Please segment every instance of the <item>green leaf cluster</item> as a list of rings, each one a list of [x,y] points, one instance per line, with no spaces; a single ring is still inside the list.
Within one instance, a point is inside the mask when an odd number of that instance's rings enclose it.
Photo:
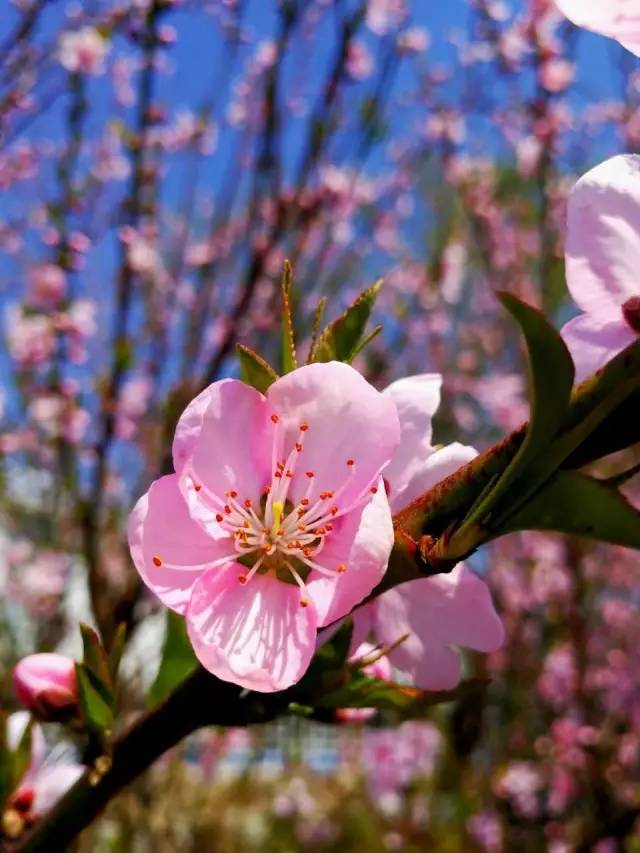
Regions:
[[[367,326],[382,284],[378,282],[362,292],[348,308],[336,319],[321,329],[326,300],[321,299],[314,313],[310,346],[305,364],[337,360],[349,364],[383,330],[380,324],[367,333]],[[295,370],[299,364],[295,335],[294,309],[295,295],[292,284],[292,270],[289,262],[285,261],[280,288],[282,311],[280,357],[280,369],[283,375]],[[240,365],[240,375],[242,380],[263,393],[279,376],[275,369],[257,353],[245,345],[237,344],[237,353]]]

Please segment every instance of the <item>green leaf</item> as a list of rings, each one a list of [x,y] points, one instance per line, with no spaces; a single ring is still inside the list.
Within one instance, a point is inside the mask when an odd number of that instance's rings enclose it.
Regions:
[[[283,312],[282,319],[282,333],[281,350],[282,368],[283,374],[291,372],[298,367],[296,352],[291,303],[292,271],[289,260],[285,260],[281,282],[281,288],[282,308]]]
[[[12,791],[17,788],[25,775],[31,762],[32,746],[32,742],[33,720],[31,719],[25,728],[18,744],[12,755]]]
[[[264,393],[271,384],[278,379],[278,375],[269,364],[251,349],[241,344],[237,344],[237,353],[240,364],[240,376],[243,381],[257,390]]]
[[[76,670],[80,709],[87,728],[92,735],[97,736],[101,739],[106,736],[113,723],[114,716],[112,707],[106,700],[93,673],[83,664],[76,664]]]
[[[359,350],[367,323],[383,282],[378,282],[371,287],[364,291],[344,313],[323,330],[318,339],[312,361],[317,362],[326,362],[334,360],[350,363]]]
[[[82,646],[84,651],[83,660],[84,665],[90,670],[94,677],[94,679],[104,685],[104,689],[105,695],[110,695],[113,691],[111,679],[111,671],[109,667],[109,659],[101,640],[97,633],[88,625],[81,621],[80,626],[80,633],[82,636]]]
[[[184,618],[172,611],[167,611],[165,638],[160,666],[155,680],[150,689],[147,701],[149,707],[158,703],[165,698],[197,668],[198,662],[195,656],[187,634]]]
[[[522,492],[520,485],[536,462],[546,451],[567,420],[575,371],[571,357],[563,340],[539,311],[510,295],[503,293],[498,296],[505,307],[519,323],[525,339],[528,354],[531,416],[524,439],[514,456],[493,487],[484,491],[446,545],[447,557],[465,556],[481,538],[480,529],[501,499],[509,503],[514,492]]]
[[[127,634],[126,623],[120,623],[116,630],[108,656],[108,664],[112,682],[115,688],[120,664],[125,648]]]
[[[3,712],[0,716],[0,814],[4,812],[5,807],[7,800],[13,789],[12,785],[13,777],[13,759],[8,747],[7,734],[7,717]]]
[[[308,354],[306,363],[309,364],[313,362],[322,320],[327,302],[326,297],[322,297],[319,301],[314,313],[312,324],[311,335]]]
[[[572,360],[564,341],[540,312],[509,294],[503,293],[498,296],[503,305],[519,323],[526,342],[529,362],[530,405],[531,413],[528,428],[522,445],[501,477],[473,514],[473,518],[479,518],[504,494],[511,485],[551,443],[566,421],[575,372]]]
[[[504,526],[496,535],[522,530],[549,530],[581,536],[613,544],[640,549],[640,513],[619,492],[602,482],[579,472],[564,470],[559,472],[517,512],[508,518]]]
[[[460,683],[457,687],[451,690],[435,691],[425,691],[412,687],[365,676],[357,671],[353,679],[344,687],[320,698],[316,707],[327,709],[348,708],[375,708],[380,711],[394,711],[403,719],[407,719],[424,717],[426,710],[436,705],[459,700],[486,688],[488,681],[481,679],[469,679]]]

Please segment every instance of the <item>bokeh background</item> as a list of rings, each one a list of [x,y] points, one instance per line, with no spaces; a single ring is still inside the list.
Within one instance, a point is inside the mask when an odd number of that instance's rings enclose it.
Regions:
[[[526,386],[517,332],[500,310],[493,291],[505,289],[542,308],[558,324],[572,316],[563,269],[564,204],[575,177],[614,152],[637,150],[640,142],[640,66],[617,43],[574,29],[544,0],[244,0],[0,0],[0,588],[0,706],[13,709],[10,670],[19,657],[34,650],[78,651],[77,620],[92,621],[108,642],[123,621],[129,632],[122,700],[125,716],[141,708],[159,661],[165,615],[143,590],[130,562],[124,532],[131,503],[166,466],[173,426],[185,403],[210,381],[237,373],[234,345],[238,340],[270,358],[277,356],[278,281],[285,257],[293,262],[299,338],[308,341],[317,304],[324,297],[330,319],[374,279],[385,278],[374,321],[384,327],[356,364],[379,388],[400,375],[442,372],[445,390],[435,438],[483,448],[527,419]],[[639,560],[632,552],[530,533],[486,547],[473,564],[489,581],[509,636],[502,652],[466,661],[467,674],[491,678],[489,688],[394,729],[386,720],[326,727],[296,720],[255,730],[202,731],[136,783],[81,840],[81,851],[511,851],[640,851]],[[63,760],[72,747],[57,743],[52,755]]]

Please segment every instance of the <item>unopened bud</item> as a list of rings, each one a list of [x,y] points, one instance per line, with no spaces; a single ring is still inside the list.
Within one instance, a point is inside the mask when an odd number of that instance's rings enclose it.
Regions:
[[[62,655],[51,653],[40,653],[25,657],[14,667],[13,678],[16,694],[23,705],[35,716],[44,721],[66,722],[75,715],[78,705],[76,674],[74,661]]]

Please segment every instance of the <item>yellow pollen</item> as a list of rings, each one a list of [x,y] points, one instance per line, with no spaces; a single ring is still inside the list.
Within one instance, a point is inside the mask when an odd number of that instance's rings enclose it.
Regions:
[[[283,514],[284,510],[284,504],[280,501],[275,501],[273,504],[273,519],[272,534],[276,535],[280,534],[280,527]]]

